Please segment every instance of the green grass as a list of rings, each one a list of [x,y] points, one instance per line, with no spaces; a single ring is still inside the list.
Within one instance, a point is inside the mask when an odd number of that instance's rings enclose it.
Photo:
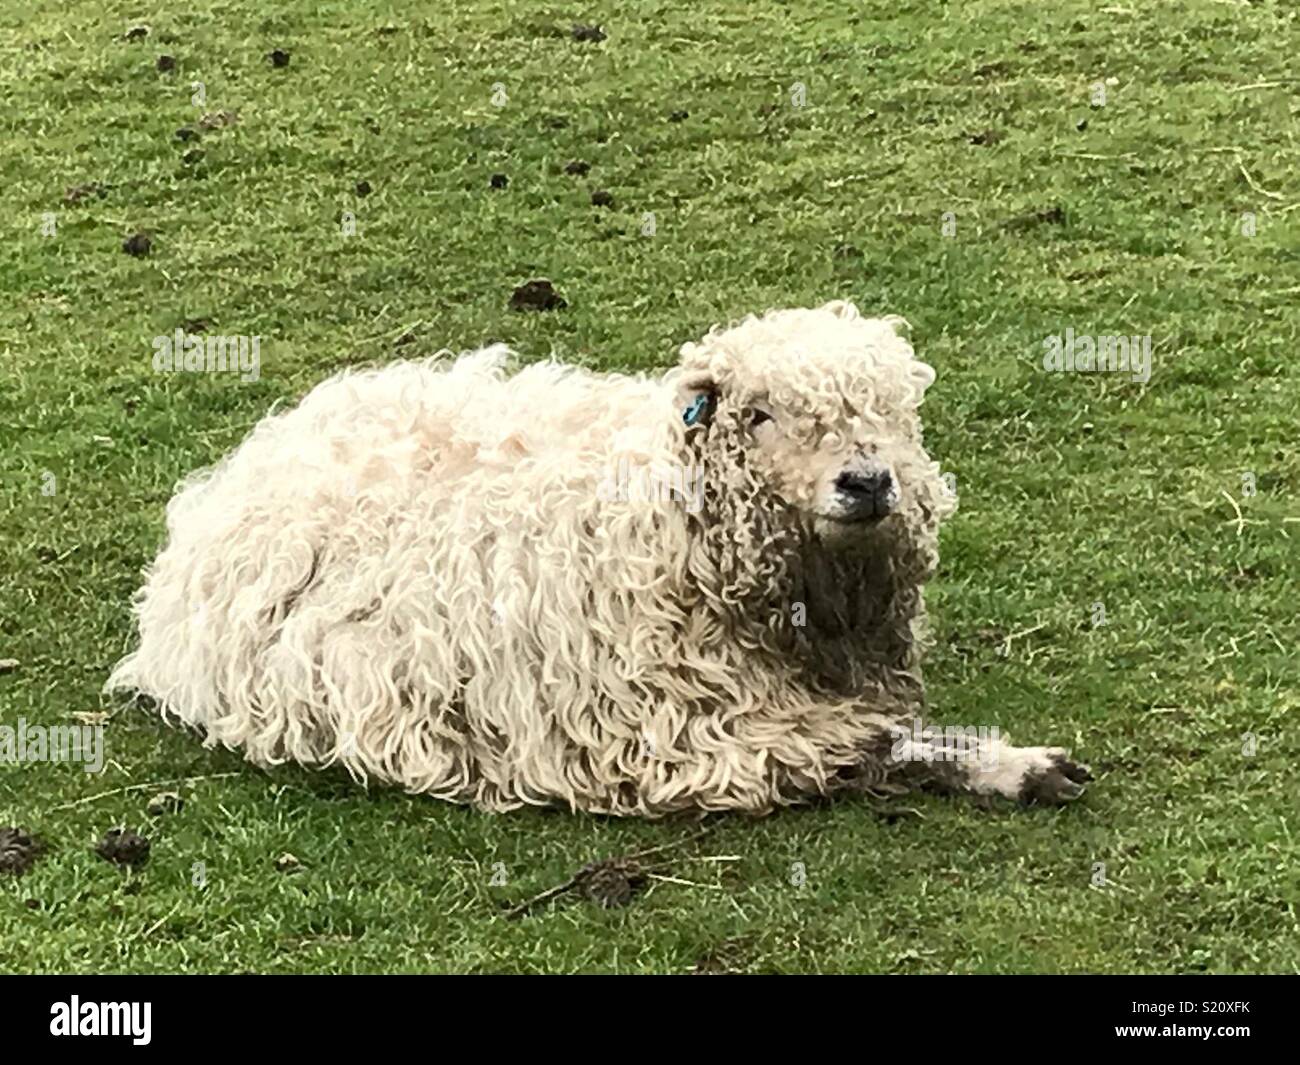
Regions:
[[[0,245],[0,656],[21,664],[0,678],[0,721],[54,724],[103,708],[103,678],[131,640],[128,600],[161,537],[163,507],[178,477],[223,455],[275,401],[290,401],[338,367],[506,339],[531,359],[551,353],[598,368],[661,368],[709,325],[755,310],[849,297],[870,313],[902,313],[939,378],[926,403],[928,442],[961,491],[931,599],[938,643],[926,673],[937,718],[1074,748],[1100,775],[1083,802],[1064,810],[993,808],[923,796],[897,803],[899,817],[857,803],[715,822],[710,836],[673,853],[672,874],[703,887],[661,882],[626,910],[604,912],[576,898],[509,922],[499,908],[558,882],[588,860],[681,839],[689,823],[623,823],[546,811],[494,817],[290,767],[267,775],[132,708],[111,718],[104,773],[42,763],[0,766],[0,824],[26,825],[51,847],[25,878],[0,880],[0,971],[457,971],[1294,972],[1300,969],[1296,696],[1300,459],[1296,447],[1300,205],[1300,18],[1293,4],[960,2],[532,5],[516,0],[413,3],[221,0],[29,0],[0,12],[5,239]],[[220,333],[262,335],[262,378],[153,373],[151,338],[199,317]],[[1042,340],[1071,326],[1079,334],[1151,334],[1155,349],[1152,379],[1042,372]],[[152,837],[150,864],[129,876],[93,855],[91,843],[120,823]],[[531,316],[506,310],[511,288],[534,275],[552,278],[569,309]],[[181,144],[174,131],[197,120],[190,82],[205,82],[208,110],[237,110],[239,124]],[[99,793],[183,777],[184,810],[152,819],[144,806],[156,788]],[[139,229],[154,234],[148,258],[124,255],[122,238]],[[604,43],[570,40],[573,21],[603,22]],[[65,188],[95,182],[107,193],[65,204]],[[1091,85],[1112,76],[1104,107],[1090,107]],[[130,43],[121,34],[147,17],[152,34]],[[612,192],[613,208],[590,206],[592,187]],[[570,158],[591,162],[586,179],[563,172]],[[358,236],[341,235],[343,210],[356,212]],[[292,53],[286,70],[264,59],[277,46]]]

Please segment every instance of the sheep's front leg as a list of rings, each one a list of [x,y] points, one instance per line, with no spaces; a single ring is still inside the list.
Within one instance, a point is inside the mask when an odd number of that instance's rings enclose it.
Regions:
[[[1050,805],[1066,803],[1082,795],[1085,784],[1093,779],[1089,767],[1073,760],[1065,749],[1049,747],[1016,747],[997,735],[975,730],[922,728],[916,723],[894,726],[887,762],[899,779],[920,787],[949,792],[962,792],[984,796],[999,796],[1023,802]]]

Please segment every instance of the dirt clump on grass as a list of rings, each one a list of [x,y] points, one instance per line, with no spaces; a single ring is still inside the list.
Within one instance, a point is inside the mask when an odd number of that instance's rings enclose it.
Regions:
[[[583,868],[579,875],[578,889],[584,897],[605,909],[618,908],[628,905],[637,893],[644,888],[647,882],[647,872],[637,861],[629,859],[614,858],[591,863]]]
[[[227,110],[219,110],[214,112],[206,112],[199,120],[199,126],[206,130],[212,130],[236,126],[239,122],[238,112]]]
[[[1012,231],[1019,231],[1029,229],[1041,225],[1063,225],[1066,221],[1066,216],[1062,207],[1058,205],[1053,206],[1019,215],[1009,219],[1003,224],[1005,229]]]
[[[543,279],[535,279],[522,284],[513,291],[509,303],[511,310],[550,311],[567,308],[567,302],[558,294],[549,280]]]
[[[95,847],[95,853],[105,860],[117,865],[129,867],[139,867],[144,865],[149,859],[151,845],[148,839],[131,830],[123,828],[114,828],[109,830]]]
[[[95,196],[102,199],[107,195],[108,187],[94,182],[69,187],[65,190],[64,201],[69,204],[76,204],[91,196]]]
[[[21,876],[27,872],[45,849],[41,841],[22,828],[10,826],[0,827],[0,873]]]
[[[125,252],[135,257],[144,257],[150,253],[152,246],[152,238],[147,234],[140,231],[124,239],[122,247]]]
[[[169,814],[179,813],[184,807],[184,801],[178,793],[170,791],[163,791],[153,796],[146,805],[146,812],[152,817],[157,817]]]

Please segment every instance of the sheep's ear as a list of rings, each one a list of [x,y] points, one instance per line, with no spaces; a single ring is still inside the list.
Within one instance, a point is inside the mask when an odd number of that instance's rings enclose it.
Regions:
[[[928,388],[933,384],[936,378],[936,373],[932,367],[919,359],[913,358],[908,365],[907,381],[911,396],[911,405],[916,406],[920,405]]]
[[[910,323],[906,318],[896,315],[886,315],[882,319],[893,331],[900,338],[910,341],[911,335],[911,327]]]
[[[821,310],[833,314],[842,319],[850,320],[859,318],[860,314],[855,304],[847,300],[835,300],[822,305]]]
[[[907,352],[907,375],[908,385],[914,394],[918,404],[925,393],[935,380],[936,375],[932,367],[917,358],[911,344],[911,326],[907,319],[897,315],[885,315],[879,321],[884,325],[898,338]]]
[[[688,428],[696,426],[706,426],[710,424],[716,411],[719,393],[716,383],[710,377],[693,377],[682,383],[678,390],[678,406],[684,423]]]

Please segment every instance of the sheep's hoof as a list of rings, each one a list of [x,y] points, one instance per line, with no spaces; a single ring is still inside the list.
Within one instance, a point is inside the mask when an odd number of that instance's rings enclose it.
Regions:
[[[1084,793],[1084,785],[1094,778],[1086,765],[1072,761],[1064,751],[1050,751],[1048,764],[1044,767],[1027,772],[1022,780],[1018,800],[1024,804],[1061,805],[1079,798]]]

